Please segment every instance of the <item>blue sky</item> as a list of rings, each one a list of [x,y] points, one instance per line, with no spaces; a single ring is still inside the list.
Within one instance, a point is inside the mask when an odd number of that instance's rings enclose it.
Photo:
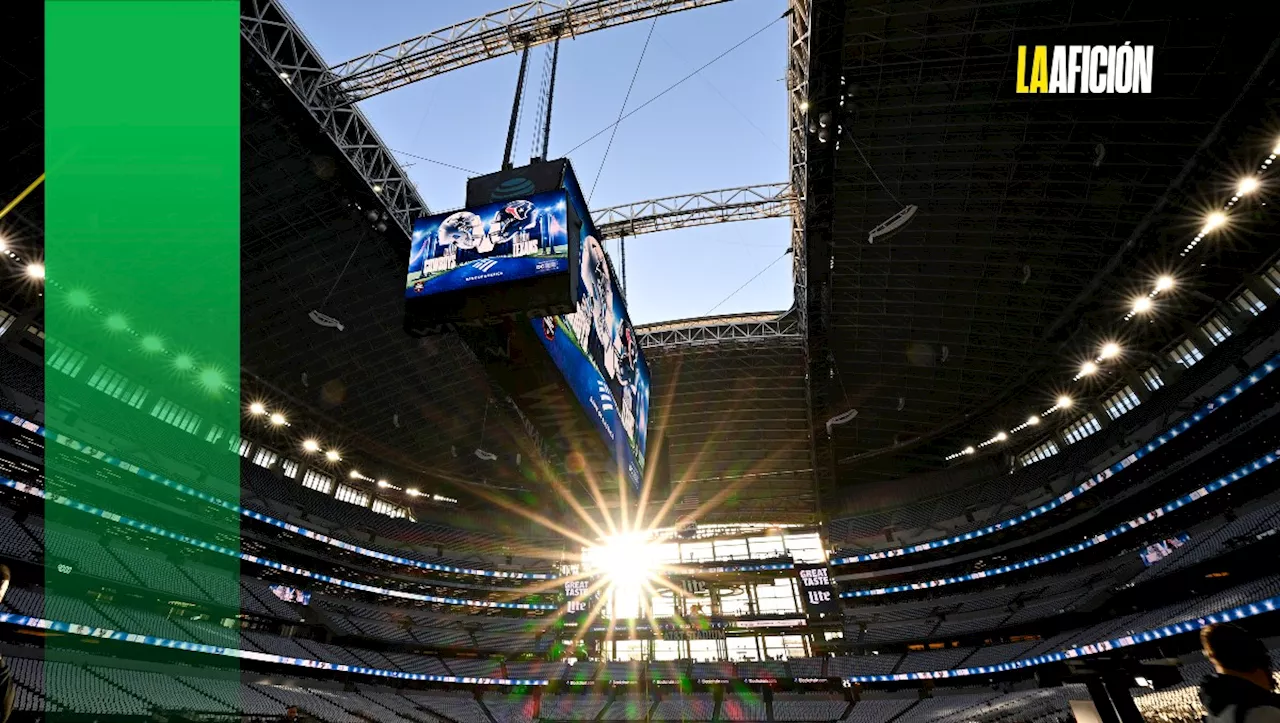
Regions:
[[[601,171],[609,132],[576,150],[570,156],[585,192],[596,186],[590,205],[597,208],[675,194],[783,181],[787,178],[786,82],[786,22],[780,19],[754,39],[622,123]],[[628,306],[635,324],[705,315],[723,299],[782,255],[788,245],[788,219],[774,219],[702,227],[636,237],[627,243]],[[514,54],[432,78],[362,102],[361,107],[389,147],[484,173],[500,168],[519,60]],[[643,21],[562,41],[549,157],[556,158],[615,121],[652,21]],[[348,0],[291,0],[287,7],[327,61],[331,64],[513,4],[513,0],[422,1],[365,0],[357,5]],[[786,0],[739,0],[659,18],[627,106],[635,107],[782,15]],[[790,258],[781,260],[716,310],[715,314],[787,309],[792,302]],[[400,159],[433,212],[462,205],[467,173],[404,156]],[[529,96],[515,157],[518,164],[529,159],[537,96]],[[531,51],[529,85],[539,88],[546,46]]]

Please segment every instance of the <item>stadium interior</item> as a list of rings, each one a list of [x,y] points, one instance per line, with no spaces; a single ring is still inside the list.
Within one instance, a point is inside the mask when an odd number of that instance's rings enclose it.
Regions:
[[[0,558],[14,578],[0,605],[0,654],[14,674],[14,721],[278,720],[291,705],[318,723],[518,723],[583,721],[871,723],[1189,723],[1203,718],[1197,686],[1211,670],[1198,631],[1233,620],[1263,641],[1280,671],[1280,239],[1274,203],[1280,195],[1280,39],[1274,22],[1223,9],[1184,14],[1180,4],[985,0],[789,0],[786,5],[787,181],[573,213],[574,189],[558,186],[564,218],[521,227],[519,241],[554,249],[557,229],[582,227],[563,263],[589,266],[588,227],[609,241],[703,225],[789,218],[792,307],[630,326],[622,291],[612,291],[621,361],[594,372],[619,426],[595,428],[570,392],[562,415],[513,382],[571,340],[597,338],[598,288],[565,315],[503,327],[509,349],[527,331],[531,345],[500,359],[487,326],[407,334],[406,309],[428,309],[398,287],[427,220],[437,217],[363,113],[359,102],[450,71],[674,13],[698,13],[727,0],[543,0],[522,3],[344,63],[322,57],[280,0],[240,0],[240,331],[235,380],[190,371],[206,349],[171,350],[150,333],[197,340],[179,329],[132,329],[142,310],[105,308],[45,272],[46,185],[45,111],[6,102],[0,224]],[[1019,47],[1077,42],[1118,46],[1155,43],[1151,92],[1060,97],[1015,92]],[[431,277],[431,250],[419,276],[432,283],[497,262],[447,257]],[[6,73],[5,98],[41,98],[41,72]],[[625,259],[612,250],[593,272],[626,281]],[[55,291],[81,325],[55,332]],[[44,55],[38,36],[15,41],[31,59]],[[153,376],[120,371],[150,353]],[[465,235],[462,210],[435,224]]]

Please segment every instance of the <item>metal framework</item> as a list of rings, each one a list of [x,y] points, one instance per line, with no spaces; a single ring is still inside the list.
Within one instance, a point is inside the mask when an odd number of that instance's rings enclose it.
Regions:
[[[804,207],[807,191],[807,112],[809,103],[810,13],[810,0],[789,0],[788,34],[787,99],[788,111],[790,183],[793,192],[789,200],[792,207],[791,242],[793,253],[793,281],[795,292],[795,301],[802,333],[807,333],[807,276],[805,248],[805,220]]]
[[[332,67],[326,83],[350,104],[424,79],[486,60],[506,55],[565,36],[569,37],[682,11],[721,3],[728,0],[563,0],[559,2],[533,0],[494,12],[363,55]]]
[[[793,312],[773,312],[775,313],[725,316],[646,325],[636,328],[642,345],[649,352],[661,352],[698,347],[716,346],[729,343],[777,342],[799,346],[802,340],[797,317]]]
[[[787,182],[719,190],[654,199],[602,209],[595,213],[596,227],[605,238],[636,235],[718,223],[790,216],[793,211],[791,188]]]
[[[285,84],[346,158],[364,178],[371,190],[381,198],[391,219],[408,234],[414,218],[428,213],[428,207],[410,180],[361,111],[346,104],[330,87],[335,78],[298,26],[277,0],[241,0],[241,36]]]

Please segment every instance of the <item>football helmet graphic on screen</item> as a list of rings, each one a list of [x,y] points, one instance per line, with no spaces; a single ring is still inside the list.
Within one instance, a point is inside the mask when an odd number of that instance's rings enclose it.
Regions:
[[[467,211],[460,211],[449,216],[442,222],[438,232],[438,242],[441,247],[450,246],[460,249],[473,249],[481,244],[485,236],[483,223],[479,216]]]
[[[638,346],[633,329],[628,325],[623,325],[619,337],[619,363],[617,377],[620,384],[625,387],[630,387],[636,379],[637,365],[639,353]]]
[[[527,200],[515,200],[508,203],[495,214],[490,226],[490,233],[504,239],[508,239],[522,232],[528,233],[537,220],[537,210],[533,203]]]

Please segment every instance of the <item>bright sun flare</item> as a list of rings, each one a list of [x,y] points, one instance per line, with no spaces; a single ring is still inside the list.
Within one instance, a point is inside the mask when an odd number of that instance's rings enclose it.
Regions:
[[[645,536],[636,534],[617,536],[606,541],[599,551],[598,569],[611,583],[619,587],[631,588],[640,586],[651,578],[658,565],[657,548],[649,542]]]
[[[612,601],[612,617],[633,617],[639,613],[641,602],[657,578],[661,567],[658,546],[653,544],[645,533],[631,533],[616,535],[603,541],[602,545],[588,550],[585,561],[590,574],[598,576],[603,584],[601,590],[603,599]]]

